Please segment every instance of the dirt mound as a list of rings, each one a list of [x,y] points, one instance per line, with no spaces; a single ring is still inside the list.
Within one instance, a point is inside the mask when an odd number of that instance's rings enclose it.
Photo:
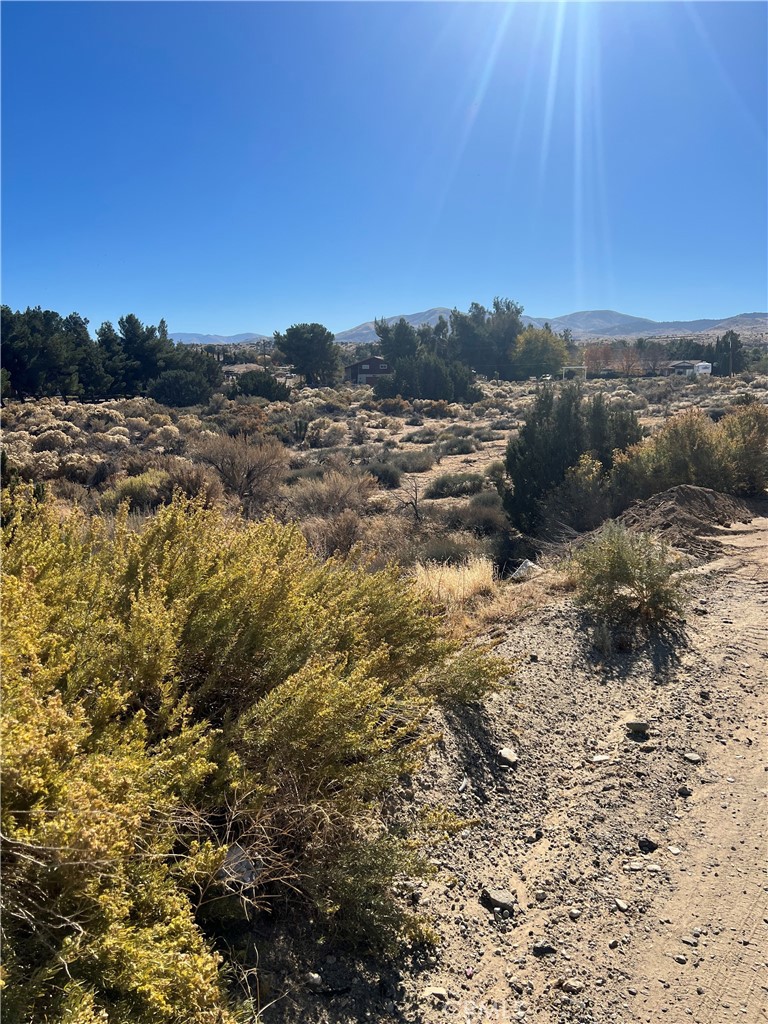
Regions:
[[[734,497],[706,488],[690,485],[679,485],[657,494],[646,500],[636,502],[618,518],[619,522],[634,531],[652,532],[661,536],[672,546],[699,556],[707,554],[711,545],[701,536],[717,533],[718,529],[730,526],[733,522],[749,522],[755,515],[745,503]]]

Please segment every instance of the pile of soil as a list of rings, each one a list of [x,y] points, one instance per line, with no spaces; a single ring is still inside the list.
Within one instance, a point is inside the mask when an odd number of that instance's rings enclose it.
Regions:
[[[735,522],[749,522],[755,515],[744,502],[737,498],[706,488],[690,485],[679,485],[657,494],[646,500],[636,502],[619,517],[618,521],[633,531],[652,532],[659,535],[671,546],[703,558],[708,554],[711,546],[702,536],[717,534],[719,528],[726,528]]]

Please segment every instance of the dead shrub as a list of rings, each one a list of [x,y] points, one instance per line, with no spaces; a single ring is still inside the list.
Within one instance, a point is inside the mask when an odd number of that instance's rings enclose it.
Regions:
[[[46,431],[38,436],[35,440],[32,447],[36,452],[48,451],[61,452],[66,450],[72,446],[72,441],[61,429],[51,429]]]
[[[363,511],[371,495],[378,490],[377,483],[370,474],[346,473],[334,469],[328,472],[320,479],[305,479],[296,483],[288,490],[287,495],[291,511],[299,518],[314,516],[334,516],[345,510]]]
[[[313,551],[323,559],[327,559],[336,556],[346,557],[354,547],[362,542],[366,534],[365,525],[358,512],[351,508],[345,508],[338,514],[329,518],[317,515],[301,522],[301,530]]]
[[[198,459],[216,469],[226,489],[239,497],[246,511],[252,513],[264,507],[276,494],[286,474],[288,466],[288,454],[285,448],[276,440],[259,436],[253,437],[242,433],[234,436],[226,435],[217,435],[204,439],[198,446],[196,453]]]

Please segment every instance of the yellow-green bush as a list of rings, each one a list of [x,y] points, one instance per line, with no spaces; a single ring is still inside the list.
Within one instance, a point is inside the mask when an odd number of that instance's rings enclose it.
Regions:
[[[441,634],[440,623],[398,572],[315,560],[298,530],[269,521],[248,525],[180,496],[134,530],[124,507],[117,517],[61,513],[21,486],[6,492],[3,606],[3,917],[7,1021],[223,1022],[229,1020],[221,961],[206,938],[207,900],[222,893],[218,872],[229,844],[237,841],[254,867],[254,879],[224,905],[235,914],[243,901],[259,907],[278,895],[309,900],[341,928],[378,946],[396,941],[412,924],[389,898],[391,879],[408,864],[412,847],[385,824],[378,810],[383,793],[419,760],[424,715],[434,701],[480,696],[500,671],[492,659],[474,652],[470,665]]]
[[[643,498],[681,484],[690,484],[747,496],[760,494],[768,484],[768,408],[757,402],[732,410],[716,424],[700,409],[690,409],[670,419],[653,435],[616,455],[610,481],[615,509],[623,508],[636,498]]]
[[[618,523],[611,523],[575,555],[573,566],[573,577],[576,587],[578,601],[601,622],[665,626],[680,616],[683,606],[683,591],[680,577],[675,574],[680,564],[667,545],[646,533],[634,534]]]

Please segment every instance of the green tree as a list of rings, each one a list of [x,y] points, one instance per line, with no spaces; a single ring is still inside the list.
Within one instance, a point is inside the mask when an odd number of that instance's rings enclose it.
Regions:
[[[740,336],[736,331],[729,330],[721,337],[717,337],[713,359],[713,373],[718,376],[728,376],[743,372],[746,367],[746,358]]]
[[[554,333],[547,324],[544,328],[527,327],[517,339],[510,358],[513,378],[524,380],[531,376],[539,376],[558,373],[567,361],[567,348],[564,338]]]
[[[394,324],[390,324],[383,320],[374,320],[375,330],[380,342],[381,354],[389,362],[396,363],[402,360],[414,358],[419,350],[419,335],[414,327],[402,318]]]
[[[275,344],[289,363],[293,365],[297,373],[304,377],[308,386],[330,386],[337,380],[340,366],[339,350],[334,341],[334,335],[323,325],[316,323],[303,323],[290,326],[283,335],[276,331],[274,336]]]
[[[252,370],[240,375],[237,381],[237,389],[240,394],[252,396],[263,397],[271,401],[284,401],[290,397],[290,388],[275,378],[272,374],[262,370]]]
[[[203,404],[210,400],[213,389],[205,375],[198,371],[177,368],[163,371],[157,379],[149,385],[149,395],[156,401],[162,404],[174,407],[183,407]]]
[[[614,449],[623,449],[640,438],[641,431],[634,413],[613,413],[599,395],[591,401],[584,401],[579,384],[567,384],[557,394],[553,386],[546,385],[537,390],[533,406],[522,429],[508,444],[505,465],[511,484],[505,495],[505,507],[513,524],[524,533],[537,533],[545,523],[544,503],[548,495],[564,483],[569,469],[578,465],[583,455],[590,453],[601,463],[601,471],[613,465]]]

